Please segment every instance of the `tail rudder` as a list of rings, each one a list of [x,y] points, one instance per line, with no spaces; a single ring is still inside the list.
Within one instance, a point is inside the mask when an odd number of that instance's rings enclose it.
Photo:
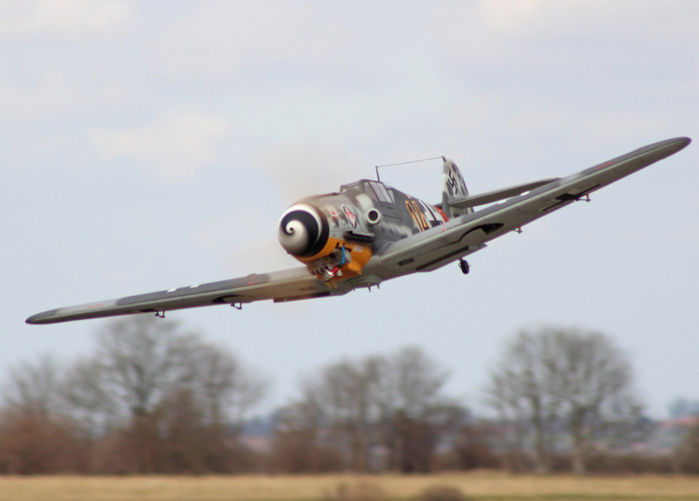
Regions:
[[[462,199],[468,196],[468,191],[464,179],[459,169],[454,162],[442,156],[443,160],[443,186],[442,209],[450,218],[461,216],[473,212],[472,207],[462,208],[458,208],[452,207],[450,202],[453,200]]]

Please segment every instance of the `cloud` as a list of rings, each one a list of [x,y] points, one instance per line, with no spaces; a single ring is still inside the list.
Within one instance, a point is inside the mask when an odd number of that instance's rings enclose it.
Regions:
[[[67,80],[63,71],[54,69],[49,69],[41,76],[36,84],[32,86],[0,86],[0,106],[3,120],[16,120],[27,121],[49,119],[77,109],[82,106],[83,98]]]
[[[661,9],[656,0],[619,0],[612,2],[605,0],[569,0],[565,2],[538,0],[480,0],[478,4],[478,17],[485,30],[510,38],[535,40],[544,39],[550,40],[554,37],[568,38],[582,36],[588,37],[629,36],[659,40],[676,40],[684,38],[699,39],[696,29],[696,17],[699,13],[699,6],[691,0],[675,0],[664,2]]]
[[[573,121],[573,113],[566,107],[555,108],[555,107],[542,107],[528,108],[524,107],[514,111],[512,113],[506,121],[507,125],[514,131],[540,134],[556,130],[566,126]]]
[[[74,117],[81,113],[89,116],[102,113],[112,113],[131,103],[138,91],[133,87],[114,79],[105,76],[99,78],[99,84],[95,86],[95,76],[90,73],[94,66],[85,71],[74,67],[69,70],[54,61],[44,66],[42,56],[36,57],[41,61],[28,61],[20,56],[15,56],[1,62],[7,65],[16,64],[25,66],[15,68],[10,82],[0,84],[0,99],[1,121],[14,121],[27,123]]]
[[[216,1],[200,4],[185,15],[174,21],[154,37],[152,49],[153,62],[167,73],[229,78],[237,75],[244,66],[262,67],[275,63],[309,66],[324,64],[336,66],[346,64],[346,59],[355,47],[350,43],[353,37],[342,16],[327,15],[329,9],[322,3],[304,2],[266,1],[262,0],[254,2],[236,2]]]
[[[4,0],[0,5],[0,38],[20,39],[40,36],[47,37],[74,38],[85,33],[92,34],[101,34],[113,27],[124,23],[134,15],[135,9],[131,2],[123,0]]]
[[[494,120],[499,120],[498,116],[502,111],[501,99],[494,96],[470,94],[454,101],[451,111],[445,123],[448,129],[463,132],[469,132],[477,129]]]
[[[219,116],[196,112],[177,112],[164,114],[151,123],[139,127],[107,129],[101,128],[91,130],[88,134],[90,142],[106,159],[125,158],[133,159],[149,170],[152,175],[170,182],[181,182],[188,181],[196,177],[201,169],[223,158],[225,144],[233,138],[233,128],[227,120]]]
[[[593,114],[583,117],[578,125],[586,143],[590,145],[597,145],[618,144],[625,141],[636,140],[643,137],[654,138],[660,137],[670,124],[668,117],[652,113],[630,112],[610,112]]]
[[[242,91],[231,91],[224,100],[226,113],[247,138],[262,144],[290,143],[301,141],[321,142],[347,147],[358,143],[383,145],[401,139],[408,139],[409,134],[424,131],[436,133],[445,117],[450,116],[455,104],[463,94],[466,87],[459,79],[443,71],[434,61],[422,54],[401,54],[395,56],[381,72],[381,81],[369,86],[348,86],[341,78],[332,84],[313,77],[272,88],[263,87]]]
[[[426,41],[434,52],[452,64],[477,63],[489,64],[526,57],[525,47],[515,41],[515,31],[507,31],[496,36],[496,32],[500,26],[512,25],[519,19],[515,14],[505,19],[500,15],[506,5],[498,1],[491,7],[490,3],[460,2],[439,2],[426,16]],[[518,3],[514,7],[513,12],[519,12]],[[527,16],[532,19],[533,14]]]
[[[698,42],[699,34],[696,25],[699,14],[699,4],[690,0],[679,0],[664,2],[661,7],[657,1],[647,0],[570,0],[563,2],[536,0],[481,0],[477,2],[438,2],[428,14],[429,43],[446,61],[458,64],[514,64],[531,65],[538,62],[565,61],[573,55],[592,51],[599,55],[593,48],[604,46],[604,50],[616,50],[625,43],[637,43],[644,40]],[[640,49],[635,57],[646,57]],[[574,42],[584,43],[585,47],[576,47]]]
[[[543,4],[542,0],[516,0],[514,1],[491,0],[487,1],[481,1],[478,5],[479,17],[484,26],[491,31],[507,32],[518,31],[526,27],[536,20],[542,14],[543,8]]]

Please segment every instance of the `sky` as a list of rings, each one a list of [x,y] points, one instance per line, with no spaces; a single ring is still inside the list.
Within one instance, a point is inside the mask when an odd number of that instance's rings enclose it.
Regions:
[[[544,178],[568,175],[650,143],[678,136],[699,137],[699,3],[689,0],[653,0],[325,1],[271,1],[1,0],[0,11],[0,171],[2,175],[0,270],[0,382],[10,367],[49,353],[66,362],[91,353],[94,333],[109,319],[40,326],[24,325],[26,316],[53,308],[294,267],[298,264],[276,242],[277,221],[284,210],[300,197],[337,190],[340,185],[376,175],[373,166],[445,155],[459,164],[472,194]],[[550,324],[605,332],[627,353],[635,369],[637,390],[651,415],[662,417],[675,398],[699,399],[698,267],[699,245],[699,145],[687,149],[592,195],[592,203],[576,203],[495,241],[469,258],[472,273],[464,277],[455,263],[434,272],[409,276],[340,297],[282,304],[252,303],[240,311],[224,306],[170,312],[167,316],[227,347],[275,384],[261,410],[275,408],[297,395],[301,379],[342,358],[394,352],[405,346],[418,346],[451,372],[446,391],[474,409],[482,408],[482,390],[501,349],[517,329]],[[428,202],[441,202],[441,160],[383,169],[382,181]]]

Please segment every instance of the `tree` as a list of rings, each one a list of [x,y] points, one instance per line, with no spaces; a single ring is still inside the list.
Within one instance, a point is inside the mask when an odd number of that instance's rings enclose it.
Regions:
[[[440,439],[455,428],[463,418],[464,410],[442,394],[443,387],[448,377],[448,373],[440,368],[437,362],[427,356],[422,349],[415,347],[406,347],[387,357],[379,379],[377,394],[377,403],[381,417],[381,438],[388,451],[388,468],[398,472],[427,472],[431,470],[434,453]]]
[[[191,356],[199,342],[199,338],[196,334],[182,330],[176,322],[166,320],[158,321],[149,316],[137,316],[117,320],[107,324],[97,332],[97,348],[94,361],[100,370],[98,377],[105,395],[109,395],[114,408],[135,417],[148,415],[152,413],[160,401],[177,387],[194,379]]]
[[[670,418],[675,419],[679,419],[691,416],[699,416],[699,400],[689,400],[685,398],[676,398],[668,407]]]
[[[699,416],[695,415],[685,419],[690,422],[684,431],[682,439],[674,451],[678,469],[682,473],[699,474]]]
[[[35,364],[24,362],[10,369],[8,381],[4,388],[3,395],[6,404],[19,409],[26,414],[47,415],[57,411],[58,403],[56,392],[59,380],[59,370],[55,358],[44,354]]]
[[[362,359],[352,360],[347,359],[323,368],[318,378],[306,382],[304,392],[307,402],[314,402],[321,410],[322,419],[329,427],[331,434],[340,448],[346,452],[349,469],[359,472],[369,471],[370,465],[370,451],[376,440],[374,424],[377,416],[377,401],[375,397],[376,385],[382,359],[374,356]]]
[[[275,431],[272,444],[271,465],[272,470],[288,473],[321,473],[342,471],[344,467],[344,461],[341,452],[325,432],[326,425],[322,411],[312,395],[307,395],[302,400],[294,401],[280,409],[276,414]]]
[[[190,355],[189,379],[185,384],[198,399],[204,412],[204,418],[209,425],[234,425],[239,426],[251,408],[255,406],[265,395],[269,386],[268,381],[251,368],[242,363],[230,350],[223,346],[198,340]]]
[[[61,412],[61,402],[58,392],[61,374],[55,359],[49,356],[43,356],[35,363],[22,363],[10,369],[8,379],[3,389],[4,400],[0,414],[0,470],[6,473],[23,474],[51,473],[58,471],[78,471],[84,468],[83,456],[85,441],[77,425],[67,416]]]
[[[626,356],[609,337],[601,333],[553,327],[544,327],[534,332],[522,330],[511,339],[505,348],[498,363],[490,374],[490,381],[486,389],[487,400],[503,419],[512,425],[520,437],[531,428],[533,439],[533,457],[538,472],[550,472],[552,455],[562,432],[567,435],[572,467],[575,474],[585,474],[586,461],[595,443],[609,443],[624,439],[639,421],[641,406],[633,391],[631,365]]]
[[[495,439],[500,431],[492,422],[470,418],[459,427],[452,446],[452,469],[466,470],[479,469],[493,469],[500,467],[500,461],[494,450]]]
[[[97,434],[110,435],[110,455],[127,459],[125,465],[115,467],[121,472],[149,473],[166,469],[170,472],[185,471],[228,471],[230,451],[224,440],[230,436],[230,424],[237,430],[247,411],[263,397],[267,386],[266,381],[242,363],[227,348],[206,342],[197,334],[185,329],[175,322],[137,315],[107,323],[96,335],[97,349],[92,357],[78,361],[70,368],[62,393],[70,404],[73,415]],[[181,452],[189,446],[199,449],[198,453]]]
[[[495,369],[490,372],[490,380],[486,389],[486,402],[495,409],[506,429],[502,436],[504,449],[509,452],[524,447],[527,435],[532,435],[533,459],[537,473],[546,473],[550,471],[555,437],[562,406],[558,393],[550,390],[551,380],[546,370],[547,363],[544,359],[551,351],[549,337],[520,331],[505,348]]]
[[[189,433],[199,436],[204,453],[202,457],[205,471],[221,473],[245,470],[250,467],[246,452],[238,440],[242,429],[242,425],[250,409],[262,399],[268,389],[268,382],[254,371],[243,363],[223,346],[200,342],[192,353],[191,381],[181,386],[176,393],[177,398],[169,400],[170,404],[162,406],[167,410],[169,406],[187,411],[187,406],[191,407],[188,415],[191,416],[193,411],[197,413],[198,421],[191,418],[187,421],[192,423]],[[172,422],[181,433],[185,432],[181,419],[176,419]]]
[[[441,439],[457,426],[464,410],[441,394],[447,374],[419,348],[405,348],[387,356],[375,355],[357,359],[346,359],[323,368],[311,379],[305,380],[302,399],[286,409],[292,415],[311,413],[316,431],[295,427],[297,439],[304,437],[311,443],[320,444],[319,437],[325,436],[321,447],[332,445],[344,455],[348,469],[361,472],[384,469],[406,472],[426,472],[432,470],[434,454]]]

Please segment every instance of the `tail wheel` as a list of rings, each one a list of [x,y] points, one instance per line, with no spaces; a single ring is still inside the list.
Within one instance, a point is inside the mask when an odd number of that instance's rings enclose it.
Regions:
[[[463,274],[468,274],[470,270],[470,266],[466,260],[462,259],[460,259],[459,262],[459,266]]]

